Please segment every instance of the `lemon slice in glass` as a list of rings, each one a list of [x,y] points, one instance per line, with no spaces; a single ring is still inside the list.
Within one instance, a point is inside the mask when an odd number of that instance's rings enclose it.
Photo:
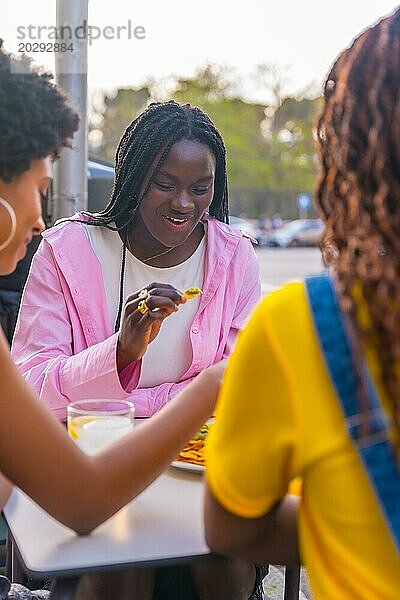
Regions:
[[[79,439],[85,426],[90,422],[94,420],[97,417],[87,416],[80,416],[72,418],[68,422],[68,432],[70,437],[75,441]]]

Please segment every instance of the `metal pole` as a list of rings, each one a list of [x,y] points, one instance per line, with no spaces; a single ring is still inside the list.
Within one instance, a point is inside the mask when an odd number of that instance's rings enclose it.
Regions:
[[[55,170],[52,218],[52,222],[61,217],[68,216],[79,210],[87,210],[88,203],[87,184],[88,138],[87,109],[87,56],[88,0],[57,0],[57,29],[60,45],[65,43],[69,50],[56,52],[56,81],[63,88],[80,117],[80,126],[73,139],[73,149],[64,149],[59,160],[55,166]]]
[[[53,582],[52,589],[50,596],[50,600],[73,600],[76,596],[80,581],[80,576],[75,577],[57,579]]]
[[[293,567],[286,567],[285,572],[285,581],[284,600],[298,600],[300,593],[300,566]]]

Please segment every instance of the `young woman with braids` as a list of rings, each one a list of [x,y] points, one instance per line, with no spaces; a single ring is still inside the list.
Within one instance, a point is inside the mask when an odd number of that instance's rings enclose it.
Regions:
[[[327,226],[322,248],[332,274],[290,284],[266,298],[254,312],[230,359],[219,399],[216,421],[208,443],[206,511],[206,536],[214,551],[244,559],[292,564],[302,560],[308,570],[315,598],[357,600],[398,600],[400,591],[400,559],[391,527],[378,500],[383,486],[373,487],[373,470],[365,467],[365,448],[374,461],[383,439],[387,439],[393,475],[382,483],[399,486],[400,380],[400,9],[364,32],[337,58],[325,84],[323,110],[316,127],[321,171],[316,192],[316,204]],[[344,382],[333,376],[332,364],[340,365],[343,357],[337,330],[317,318],[327,313],[323,303],[316,309],[311,291],[314,282],[324,282],[322,301],[337,298],[343,331],[348,333],[349,362],[344,363]],[[355,416],[345,422],[339,399],[352,375]],[[295,475],[304,479],[301,500],[287,494],[288,484]],[[372,427],[388,419],[390,438],[374,438]],[[391,493],[388,501],[394,505],[393,517],[397,520],[400,510],[399,495]],[[375,387],[377,404],[370,412],[365,399],[372,398]],[[243,393],[248,398],[246,412],[242,408]],[[375,421],[378,413],[386,413],[386,419]],[[329,342],[324,348],[323,335],[329,335]]]
[[[228,198],[224,144],[218,131],[205,113],[199,109],[171,101],[151,105],[131,123],[122,137],[116,155],[115,184],[109,205],[99,214],[81,214],[45,232],[42,244],[35,256],[23,298],[13,346],[13,355],[25,377],[57,416],[65,420],[68,401],[103,396],[110,398],[130,398],[135,402],[137,417],[150,417],[202,370],[228,356],[236,336],[260,296],[259,266],[251,242],[239,231],[228,226]],[[181,292],[190,285],[202,288],[202,295],[186,304]],[[140,295],[146,294],[144,313]]]
[[[170,101],[152,104],[132,122],[123,135],[116,153],[115,184],[109,204],[98,214],[78,214],[44,233],[42,243],[34,258],[24,293],[13,345],[13,356],[27,381],[36,389],[42,399],[59,418],[65,419],[67,402],[85,398],[131,399],[135,405],[137,417],[150,417],[167,403],[203,370],[228,356],[238,333],[260,296],[259,266],[251,241],[228,224],[228,198],[225,149],[221,136],[207,115],[200,109]],[[190,566],[199,598],[261,598],[263,577],[267,568],[236,561],[223,561]],[[182,292],[193,285],[202,289],[202,295],[187,302]],[[130,587],[125,583],[121,594]]]

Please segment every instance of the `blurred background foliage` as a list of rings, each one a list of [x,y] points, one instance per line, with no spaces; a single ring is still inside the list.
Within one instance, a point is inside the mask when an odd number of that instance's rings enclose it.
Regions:
[[[150,81],[140,89],[120,88],[112,95],[104,94],[97,102],[97,108],[92,107],[89,138],[91,153],[113,162],[117,145],[122,133],[135,116],[139,113],[152,101],[172,98],[182,103],[187,102],[200,107],[207,112],[221,133],[227,149],[231,213],[252,218],[269,217],[278,212],[285,218],[296,218],[298,214],[296,199],[299,193],[311,194],[316,174],[316,161],[312,130],[321,102],[321,97],[282,97],[282,75],[275,65],[259,65],[256,75],[267,96],[272,98],[271,104],[257,104],[246,101],[238,94],[235,83],[229,68],[208,64],[199,68],[193,78],[175,78],[166,89],[162,82]]]

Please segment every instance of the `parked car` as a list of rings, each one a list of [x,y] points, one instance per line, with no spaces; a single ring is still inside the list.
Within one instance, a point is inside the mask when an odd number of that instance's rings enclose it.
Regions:
[[[268,242],[270,246],[280,247],[284,248],[294,246],[314,246],[318,244],[321,235],[324,229],[324,223],[319,219],[297,219],[284,225],[279,229],[270,234]]]
[[[88,210],[91,212],[99,212],[105,207],[109,200],[114,180],[114,168],[111,162],[90,156],[88,162]]]
[[[245,234],[251,238],[254,244],[258,244],[260,240],[259,239],[260,233],[258,229],[251,223],[245,219],[234,216],[229,216],[229,224],[234,227],[239,229]]]

